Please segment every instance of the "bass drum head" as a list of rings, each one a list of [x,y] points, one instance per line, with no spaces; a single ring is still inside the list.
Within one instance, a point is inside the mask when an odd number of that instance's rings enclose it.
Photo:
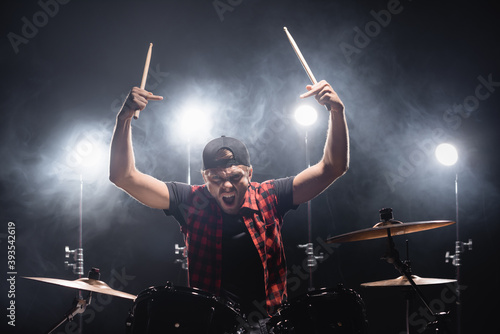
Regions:
[[[136,299],[132,310],[127,321],[127,333],[134,334],[172,333],[195,334],[203,333],[214,334],[236,333],[244,322],[239,313],[228,304],[222,302],[215,296],[207,292],[194,288],[168,286],[162,287],[151,287],[140,293]]]
[[[340,285],[336,288],[324,288],[312,291],[298,297],[284,304],[280,310],[271,320],[271,326],[275,334],[324,334],[328,333],[341,334],[364,334],[368,332],[368,328],[364,303],[359,295],[354,291]]]

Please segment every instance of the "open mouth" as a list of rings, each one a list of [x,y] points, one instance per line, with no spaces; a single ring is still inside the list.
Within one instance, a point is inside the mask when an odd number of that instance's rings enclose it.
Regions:
[[[235,195],[233,194],[231,195],[223,195],[222,198],[223,202],[227,205],[233,205],[235,202]]]

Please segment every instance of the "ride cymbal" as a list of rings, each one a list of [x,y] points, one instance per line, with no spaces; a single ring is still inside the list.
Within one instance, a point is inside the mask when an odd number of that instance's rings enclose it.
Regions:
[[[401,235],[447,226],[455,223],[454,221],[446,220],[424,221],[407,223],[391,220],[392,221],[376,224],[374,227],[347,233],[327,239],[327,243],[340,243],[383,238],[388,236],[388,230],[390,230],[391,236]]]
[[[393,287],[410,286],[411,284],[408,279],[404,276],[400,276],[400,277],[393,279],[372,282],[362,283],[361,286],[366,287]],[[456,282],[456,279],[427,278],[422,278],[415,275],[411,275],[412,279],[416,285],[420,286],[425,285],[434,285],[452,283]]]
[[[58,285],[76,289],[81,290],[89,291],[106,294],[127,299],[131,299],[134,300],[137,296],[130,294],[120,291],[115,290],[110,287],[105,283],[99,280],[87,278],[82,278],[71,281],[67,280],[59,279],[36,277],[23,277],[27,279],[35,280]]]

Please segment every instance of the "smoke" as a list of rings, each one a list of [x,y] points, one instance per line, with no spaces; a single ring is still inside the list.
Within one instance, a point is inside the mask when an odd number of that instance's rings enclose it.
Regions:
[[[64,245],[76,246],[80,204],[84,225],[84,242],[89,263],[97,263],[108,270],[125,265],[138,286],[178,279],[178,267],[174,266],[173,244],[182,242],[177,224],[160,211],[148,209],[108,182],[108,152],[115,116],[131,87],[139,84],[148,43],[155,43],[146,88],[164,97],[164,101],[151,101],[138,120],[133,121],[133,139],[138,169],[163,181],[185,181],[190,160],[192,183],[200,183],[201,152],[207,140],[223,135],[236,137],[248,144],[256,181],[298,174],[305,166],[304,129],[295,124],[292,115],[299,102],[316,106],[320,118],[308,131],[311,163],[320,160],[326,136],[328,113],[311,98],[304,101],[299,98],[309,81],[282,29],[287,26],[317,79],[330,82],[346,106],[351,145],[350,171],[313,202],[314,234],[321,238],[372,226],[378,221],[378,209],[393,206],[396,218],[403,221],[455,219],[454,170],[441,167],[434,160],[434,146],[443,141],[458,143],[461,164],[459,168],[460,212],[463,231],[492,245],[498,197],[496,109],[498,102],[498,48],[492,36],[493,15],[481,6],[447,2],[440,5],[404,0],[390,13],[387,1],[349,2],[315,1],[236,1],[220,16],[211,2],[167,3],[152,0],[139,9],[134,2],[69,2],[15,54],[6,37],[3,41],[2,60],[5,75],[0,85],[2,96],[0,195],[2,219],[20,223],[19,245],[22,269],[33,276],[72,276],[62,269]],[[351,263],[366,263],[367,245],[358,245],[355,252],[339,251],[321,269],[327,278],[342,273],[342,280],[368,281],[379,268],[369,264],[362,274]],[[305,240],[305,213],[302,207],[288,215],[284,231],[288,263],[301,263],[304,254],[295,250],[295,244]],[[212,125],[207,133],[191,138],[179,130],[179,119],[189,104],[209,115]],[[16,9],[8,20],[7,32],[21,33],[23,15],[29,19],[41,8],[35,3],[25,9]],[[438,245],[427,242],[425,251],[415,253],[433,259],[448,242],[452,249],[454,236],[445,231]],[[449,272],[439,267],[433,276]],[[387,9],[392,16],[381,16]],[[133,17],[133,23],[122,18]]]

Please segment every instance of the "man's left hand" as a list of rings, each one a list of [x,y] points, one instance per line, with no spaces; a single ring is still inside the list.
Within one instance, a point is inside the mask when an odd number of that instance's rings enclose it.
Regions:
[[[343,112],[344,110],[344,105],[338,96],[329,83],[323,80],[313,85],[307,85],[306,88],[308,92],[302,94],[299,98],[306,98],[314,95],[319,104],[327,106],[330,111]]]

